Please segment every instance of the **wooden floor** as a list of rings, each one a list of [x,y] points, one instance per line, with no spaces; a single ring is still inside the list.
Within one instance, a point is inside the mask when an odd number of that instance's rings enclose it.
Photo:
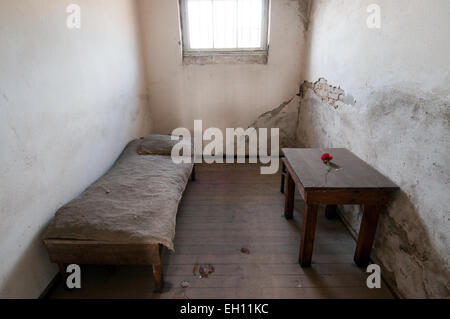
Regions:
[[[383,285],[381,289],[368,289],[366,285],[367,274],[352,263],[355,243],[339,220],[326,220],[323,207],[319,213],[312,267],[304,270],[297,264],[303,204],[299,196],[295,202],[295,220],[287,221],[283,215],[284,196],[280,192],[280,175],[260,175],[259,165],[228,164],[200,165],[197,169],[197,181],[189,184],[178,214],[175,247],[176,252],[165,252],[164,262],[165,288],[162,293],[153,293],[154,287],[151,267],[127,267],[87,266],[82,268],[82,289],[67,292],[60,283],[49,297],[54,298],[186,298],[296,298],[392,298],[391,292]],[[200,278],[198,270],[203,265],[212,265],[215,271],[206,278]],[[181,283],[190,287],[181,288]]]

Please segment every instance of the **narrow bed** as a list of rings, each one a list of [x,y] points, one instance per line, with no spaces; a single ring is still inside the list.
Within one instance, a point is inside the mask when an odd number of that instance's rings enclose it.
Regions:
[[[86,264],[137,265],[152,264],[156,287],[161,288],[163,283],[161,253],[162,245],[172,250],[175,232],[177,209],[191,174],[193,178],[193,164],[175,164],[168,154],[172,144],[169,136],[153,135],[133,142],[128,145],[112,168],[102,177],[88,188],[79,196],[58,210],[44,234],[44,241],[51,261],[59,265],[61,273],[65,275],[64,264]]]

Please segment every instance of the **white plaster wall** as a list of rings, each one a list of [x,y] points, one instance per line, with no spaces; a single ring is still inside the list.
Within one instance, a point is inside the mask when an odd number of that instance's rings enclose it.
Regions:
[[[0,228],[0,298],[34,298],[40,294],[56,273],[56,267],[50,264],[40,237],[43,230],[57,209],[77,195],[106,171],[115,160],[128,141],[149,131],[148,105],[143,72],[145,68],[140,50],[136,5],[135,0],[76,0],[82,9],[82,30],[69,30],[66,26],[66,6],[73,2],[64,0],[0,0]]]
[[[285,101],[292,99],[298,91],[298,85],[301,78],[304,42],[305,41],[301,11],[298,0],[272,0],[271,34],[269,60],[267,65],[256,64],[198,65],[182,65],[178,4],[178,0],[140,0],[140,7],[143,33],[146,50],[149,96],[153,122],[153,132],[170,133],[174,128],[181,127],[193,128],[193,120],[202,119],[205,127],[217,127],[223,129],[227,127],[247,127],[256,120],[259,115],[278,106]]]
[[[374,259],[382,264],[384,274],[401,296],[415,298],[450,296],[450,169],[450,123],[450,0],[423,0],[314,0],[311,17],[306,79],[315,83],[320,77],[326,78],[331,85],[339,86],[356,99],[356,105],[340,104],[337,110],[321,101],[310,89],[301,103],[298,137],[304,146],[347,147],[401,186],[401,190],[383,215],[378,228]],[[371,2],[381,5],[382,29],[367,29],[366,20],[369,15],[366,10]],[[358,229],[361,212],[349,210],[344,216],[354,229]]]

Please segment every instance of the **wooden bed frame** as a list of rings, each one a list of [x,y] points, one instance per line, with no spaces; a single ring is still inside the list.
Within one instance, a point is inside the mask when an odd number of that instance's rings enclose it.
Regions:
[[[55,240],[44,240],[51,262],[58,264],[60,274],[64,281],[67,278],[66,265],[72,264],[87,265],[153,265],[153,272],[156,288],[161,289],[163,285],[162,258],[162,245],[156,244],[110,243],[112,242],[89,241],[67,240]]]
[[[163,286],[163,276],[162,255],[163,245],[159,244],[114,243],[114,242],[91,241],[71,240],[45,239],[44,243],[47,249],[51,262],[58,264],[61,277],[65,282],[67,278],[66,265],[70,264],[87,265],[152,265],[154,279],[157,290],[161,290]],[[191,181],[196,181],[195,165],[190,176]]]

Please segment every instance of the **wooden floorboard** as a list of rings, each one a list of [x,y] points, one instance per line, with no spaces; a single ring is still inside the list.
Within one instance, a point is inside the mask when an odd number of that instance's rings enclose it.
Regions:
[[[279,191],[280,175],[260,175],[259,165],[226,164],[198,165],[197,170],[197,181],[189,184],[178,212],[174,253],[165,249],[163,261],[164,265],[165,287],[163,293],[155,294],[151,267],[141,266],[122,266],[118,267],[88,266],[82,268],[83,289],[68,292],[60,285],[53,293],[52,298],[207,298],[231,299],[240,298],[286,298],[295,299],[328,298],[393,298],[387,288],[369,289],[366,285],[367,274],[353,263],[355,243],[339,220],[329,220],[324,217],[324,207],[320,208],[313,257],[312,267],[303,269],[298,265],[298,255],[303,206],[303,202],[296,191],[294,220],[288,221],[283,217],[284,197]],[[204,265],[212,265],[215,271],[206,278],[201,278],[197,269]],[[187,282],[190,287],[182,288],[181,282]],[[249,254],[242,253],[241,248],[247,249]]]

